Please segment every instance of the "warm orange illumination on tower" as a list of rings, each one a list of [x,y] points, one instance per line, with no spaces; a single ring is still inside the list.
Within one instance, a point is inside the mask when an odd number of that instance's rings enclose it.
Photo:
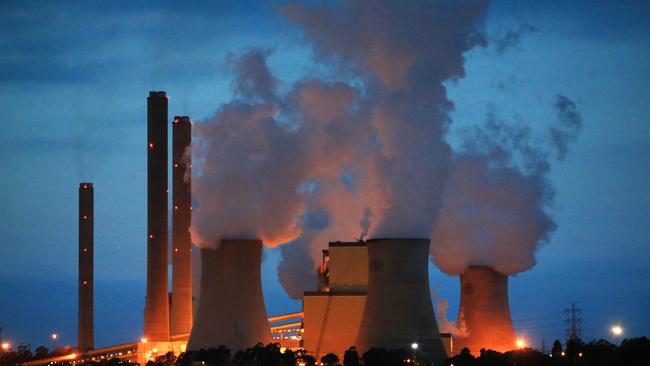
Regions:
[[[175,116],[172,125],[172,159],[173,163],[172,176],[172,199],[173,203],[172,220],[172,297],[171,320],[171,335],[189,333],[192,327],[192,273],[191,240],[189,229],[191,221],[191,125],[189,117],[185,116]]]
[[[464,318],[467,337],[459,337],[454,341],[457,349],[468,348],[473,354],[477,355],[481,348],[490,349],[503,352],[522,347],[516,338],[510,314],[508,294],[508,276],[486,266],[470,266],[461,276],[461,293],[459,319]],[[524,348],[526,342],[521,340]]]

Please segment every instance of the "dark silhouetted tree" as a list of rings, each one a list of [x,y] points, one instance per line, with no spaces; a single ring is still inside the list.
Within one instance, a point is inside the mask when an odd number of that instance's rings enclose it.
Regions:
[[[634,366],[648,365],[650,362],[650,340],[645,337],[639,337],[641,338],[624,339],[616,351],[616,358],[619,365]]]
[[[360,360],[356,347],[352,346],[346,351],[345,351],[344,355],[343,364],[346,366],[359,366],[360,364]]]
[[[329,353],[321,357],[321,363],[325,364],[328,366],[335,366],[338,364],[339,360],[338,356],[337,355],[332,353]]]
[[[404,365],[407,353],[406,350],[389,350],[382,348],[372,348],[364,353],[362,357],[364,366],[391,366]]]

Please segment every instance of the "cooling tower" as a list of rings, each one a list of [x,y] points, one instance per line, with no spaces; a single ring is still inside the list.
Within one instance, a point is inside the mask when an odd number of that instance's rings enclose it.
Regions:
[[[454,348],[460,351],[466,347],[474,354],[479,354],[481,348],[490,349],[502,352],[514,349],[516,338],[510,314],[508,295],[508,277],[486,266],[471,266],[460,276],[461,292],[459,318],[464,320],[467,337],[456,339]]]
[[[172,284],[171,335],[188,334],[192,327],[192,264],[191,241],[189,229],[191,221],[191,122],[188,116],[175,116],[172,125],[172,235]]]
[[[94,348],[94,276],[93,266],[94,236],[94,191],[92,183],[80,183],[79,190],[79,261],[78,275],[79,277],[78,292],[78,327],[77,346],[78,350],[84,352]]]
[[[190,336],[187,349],[196,350],[224,345],[234,354],[237,350],[251,347],[258,343],[270,343],[271,339],[262,292],[261,279],[261,263],[262,245],[260,240],[223,240],[218,250],[202,249],[201,254],[202,271],[201,276],[200,295],[196,317]]]
[[[438,365],[447,357],[441,340],[431,301],[428,276],[429,239],[372,239],[367,241],[369,267],[367,297],[357,340],[357,347],[362,354],[371,348],[404,349],[410,350],[412,343],[418,343],[417,356],[428,359]]]
[[[168,135],[168,99],[165,92],[160,92],[150,92],[148,99],[148,134],[147,149],[148,153],[147,196],[148,213],[147,220],[148,235],[147,242],[147,284],[146,301],[144,315],[144,337],[151,341],[169,341],[169,309],[168,286]]]

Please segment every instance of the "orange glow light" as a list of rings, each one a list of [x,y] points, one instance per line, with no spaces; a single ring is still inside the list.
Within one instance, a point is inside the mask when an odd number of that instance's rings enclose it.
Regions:
[[[517,339],[515,343],[517,348],[520,349],[522,349],[526,347],[526,343],[525,340],[520,338],[521,339]]]
[[[3,342],[1,346],[3,351],[7,351],[10,347],[10,344],[7,342]]]

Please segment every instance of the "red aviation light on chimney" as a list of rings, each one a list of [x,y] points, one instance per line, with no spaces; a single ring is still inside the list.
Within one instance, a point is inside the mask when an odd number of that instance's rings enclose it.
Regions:
[[[153,149],[154,148],[154,144],[153,143],[149,143],[148,147],[149,145],[149,149]]]

